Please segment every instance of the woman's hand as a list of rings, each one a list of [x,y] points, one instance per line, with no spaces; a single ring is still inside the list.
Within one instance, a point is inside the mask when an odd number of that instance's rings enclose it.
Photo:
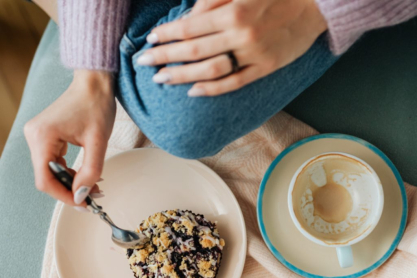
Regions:
[[[186,83],[198,81],[187,94],[191,96],[211,96],[223,94],[240,88],[289,64],[306,52],[321,33],[327,29],[326,23],[318,8],[313,0],[199,0],[188,17],[156,27],[148,37],[148,42],[156,44],[179,40],[179,42],[157,46],[147,51],[138,59],[138,63],[144,65],[161,65],[176,62],[199,61],[195,63],[174,67],[164,67],[153,78],[155,82],[160,83],[173,84]],[[232,68],[231,62],[227,55],[231,50],[235,56],[241,69],[237,72],[230,75]]]
[[[82,70],[77,70],[74,74],[74,80],[65,93],[51,105],[25,125],[24,132],[30,149],[35,175],[35,184],[38,189],[67,204],[79,206],[77,210],[83,210],[85,205],[84,199],[90,193],[99,193],[98,187],[94,184],[99,181],[101,175],[107,143],[113,127],[116,107],[113,91],[113,81],[110,73]],[[75,176],[73,187],[73,193],[69,191],[55,179],[48,166],[48,161],[56,161],[66,166],[64,156],[67,150],[67,143],[82,146],[85,152],[82,166],[80,170]]]

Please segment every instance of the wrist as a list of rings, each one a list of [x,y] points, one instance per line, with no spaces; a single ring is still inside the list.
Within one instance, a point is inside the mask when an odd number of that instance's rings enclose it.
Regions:
[[[92,93],[109,94],[113,94],[114,77],[111,72],[103,71],[89,70],[81,69],[79,70],[74,70],[74,77],[73,82],[83,87],[85,91]]]

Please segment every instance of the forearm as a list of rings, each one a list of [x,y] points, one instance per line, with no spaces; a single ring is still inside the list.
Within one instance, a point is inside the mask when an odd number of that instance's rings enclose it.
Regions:
[[[51,19],[58,23],[58,15],[57,0],[33,0],[34,4],[35,3],[51,17]]]
[[[345,51],[364,33],[370,30],[394,25],[405,21],[417,15],[417,0],[327,0],[315,0],[318,5],[320,10],[327,22],[331,49],[334,54],[339,55]]]

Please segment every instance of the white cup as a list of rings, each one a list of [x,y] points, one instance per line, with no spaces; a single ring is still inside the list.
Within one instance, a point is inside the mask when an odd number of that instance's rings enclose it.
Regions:
[[[370,234],[376,226],[382,214],[384,199],[382,185],[375,171],[364,161],[354,156],[344,153],[332,152],[318,155],[311,158],[301,165],[295,173],[291,181],[288,194],[288,204],[291,217],[296,227],[306,238],[320,245],[336,248],[337,257],[342,268],[352,267],[353,263],[352,245],[362,240]]]

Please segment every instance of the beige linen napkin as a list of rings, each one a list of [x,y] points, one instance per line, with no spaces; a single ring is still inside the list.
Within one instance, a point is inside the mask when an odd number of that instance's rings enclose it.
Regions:
[[[259,128],[247,135],[237,140],[226,147],[219,153],[213,157],[200,160],[221,176],[231,189],[239,202],[245,218],[248,240],[248,249],[245,268],[242,277],[260,278],[271,277],[278,277],[283,278],[299,276],[290,271],[277,261],[267,248],[263,241],[258,228],[256,213],[256,200],[259,186],[262,178],[269,165],[277,155],[289,145],[301,139],[318,133],[314,129],[290,116],[284,112],[280,112]],[[392,257],[382,267],[368,275],[367,277],[389,278],[394,277],[408,278],[417,277],[417,196],[417,188],[406,184],[407,193],[409,201],[409,222],[403,239]],[[108,157],[120,152],[134,148],[155,146],[145,137],[131,120],[121,106],[118,104],[115,124],[106,155]],[[53,251],[53,241],[55,228],[62,203],[58,202],[53,215],[47,239],[43,265],[42,278],[58,278]],[[78,170],[82,162],[83,152],[81,151],[73,167]]]

